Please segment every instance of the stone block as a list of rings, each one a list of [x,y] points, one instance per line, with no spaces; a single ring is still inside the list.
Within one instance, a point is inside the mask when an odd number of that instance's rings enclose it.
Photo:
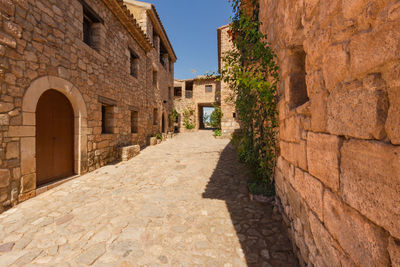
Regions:
[[[390,255],[392,266],[400,266],[400,241],[395,239],[392,237],[390,237],[389,240],[388,250]]]
[[[327,128],[327,105],[329,94],[329,93],[325,91],[315,95],[311,98],[311,127],[312,131],[319,132],[326,132]]]
[[[11,137],[34,137],[35,135],[35,126],[11,126],[9,127],[8,136]]]
[[[7,21],[3,23],[3,28],[5,32],[17,38],[21,38],[22,34],[21,36],[22,31],[22,27],[12,22],[8,21]]]
[[[149,140],[149,145],[152,146],[156,145],[157,143],[157,138],[155,137],[150,137]]]
[[[35,172],[36,170],[36,157],[35,142],[35,138],[33,137],[29,137],[27,138],[21,138],[21,171],[22,175],[30,174]]]
[[[15,8],[15,6],[12,0],[0,0],[0,10],[3,14],[4,13],[9,16],[14,16]]]
[[[355,19],[361,14],[363,9],[365,8],[367,3],[368,3],[368,0],[355,0],[349,1],[343,0],[342,3],[342,9],[343,15],[345,19]]]
[[[31,174],[30,174],[22,176],[21,181],[21,193],[26,193],[31,191],[35,189],[36,189],[36,175],[37,174],[33,173]]]
[[[346,50],[346,46],[342,44],[331,46],[325,50],[323,60],[323,74],[326,88],[331,92],[335,86],[340,82],[344,80],[345,77],[349,75],[349,56]]]
[[[285,120],[281,121],[280,126],[279,137],[280,135],[280,140],[282,140],[290,142],[300,142],[301,140],[301,131],[302,133],[300,126],[300,116],[295,115],[290,117]]]
[[[304,141],[299,142],[301,143],[291,143],[283,141],[280,141],[280,143],[281,155],[288,161],[297,167],[299,167],[304,170],[307,170],[307,159],[306,146],[306,142]]]
[[[14,109],[14,104],[12,103],[1,102],[0,105],[0,113],[8,112]]]
[[[127,161],[134,157],[140,153],[140,146],[138,145],[134,145],[130,146],[122,147],[120,149],[120,160],[125,161]]]
[[[339,152],[341,141],[339,137],[333,135],[323,134],[318,134],[309,132],[307,142],[307,156],[308,166],[310,174],[314,176],[320,180],[326,186],[330,188],[335,191],[338,191],[339,187]]]
[[[387,237],[384,231],[360,215],[357,211],[346,205],[332,193],[328,191],[325,191],[324,198],[324,222],[327,229],[330,233],[338,242],[345,252],[350,256],[357,266],[390,266],[389,256],[386,248],[387,244]]]
[[[356,266],[345,254],[338,244],[333,238],[316,216],[310,213],[309,218],[311,231],[313,236],[314,241],[324,262],[323,266]]]
[[[375,71],[382,65],[388,62],[400,59],[400,48],[398,45],[398,41],[400,38],[400,21],[396,21],[391,23],[385,23],[376,27],[372,32],[368,32],[355,35],[351,40],[349,46],[351,66],[351,70],[354,76],[359,76],[362,74]]]
[[[23,125],[28,126],[35,126],[36,124],[36,115],[35,113],[25,112],[23,114]]]
[[[8,187],[10,183],[10,177],[11,179],[10,173],[11,172],[7,169],[0,169],[0,188]]]
[[[6,159],[18,158],[19,156],[19,142],[8,142],[6,148]]]
[[[388,107],[388,101],[387,94],[383,88],[366,88],[361,82],[351,82],[353,83],[346,84],[331,93],[328,100],[328,130],[330,133],[363,139],[382,139],[386,137],[385,128],[385,124]]]
[[[12,37],[2,32],[0,32],[0,43],[8,46],[12,48],[16,48],[16,44],[17,44],[15,39]]]
[[[387,230],[395,237],[400,239],[400,157],[400,147],[374,141],[368,141],[352,140],[344,143],[341,152],[341,190],[344,201],[374,222]]]
[[[315,212],[321,221],[323,220],[323,196],[324,188],[321,182],[313,177],[307,173],[297,168],[296,167],[295,173],[295,177],[292,185],[305,201],[311,210]]]
[[[9,119],[9,115],[7,114],[0,114],[0,126],[3,125],[9,125],[9,121],[10,121]]]

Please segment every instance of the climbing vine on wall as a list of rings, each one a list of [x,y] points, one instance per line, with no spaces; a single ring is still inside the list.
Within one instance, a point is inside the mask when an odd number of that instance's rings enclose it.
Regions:
[[[228,84],[233,92],[234,100],[241,126],[241,134],[234,137],[237,144],[240,159],[251,167],[254,172],[254,177],[250,180],[248,185],[251,193],[270,196],[275,194],[273,180],[274,169],[276,160],[276,139],[278,122],[277,101],[278,67],[276,63],[276,55],[267,41],[267,36],[260,32],[259,5],[257,0],[246,1],[248,5],[252,5],[249,12],[245,11],[240,0],[230,0],[234,13],[229,33],[235,47],[223,56],[224,65],[221,71],[222,80]]]

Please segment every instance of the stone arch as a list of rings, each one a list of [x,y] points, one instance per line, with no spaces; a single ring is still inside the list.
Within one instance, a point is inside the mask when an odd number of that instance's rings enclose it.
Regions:
[[[77,175],[79,175],[83,172],[82,163],[87,158],[87,109],[83,98],[79,90],[70,82],[61,78],[53,76],[44,76],[33,81],[25,93],[22,103],[23,123],[22,128],[30,134],[21,135],[21,156],[22,194],[31,191],[27,188],[24,188],[24,184],[28,184],[24,180],[28,177],[35,177],[36,171],[36,164],[35,160],[36,152],[35,136],[36,124],[35,114],[38,101],[42,94],[46,91],[52,89],[57,90],[67,97],[73,107],[74,117],[74,170]],[[31,182],[29,188],[33,191]]]

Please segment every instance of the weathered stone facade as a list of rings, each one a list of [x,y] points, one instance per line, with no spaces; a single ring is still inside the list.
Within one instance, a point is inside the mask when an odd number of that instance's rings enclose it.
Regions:
[[[43,94],[51,89],[60,92],[69,102],[73,110],[74,131],[73,136],[73,172],[78,175],[91,171],[118,159],[121,147],[138,144],[144,146],[151,135],[162,130],[162,113],[165,118],[172,108],[172,102],[168,102],[168,91],[173,85],[173,67],[176,57],[169,43],[163,43],[168,49],[169,63],[167,69],[156,58],[160,50],[151,43],[149,35],[143,32],[122,1],[112,0],[63,1],[41,0],[0,0],[0,77],[1,81],[0,94],[0,211],[35,195],[37,187],[36,177],[37,135],[36,112],[37,104]],[[158,71],[156,82],[153,78],[154,71]],[[131,116],[136,116],[133,128]],[[165,32],[157,32],[165,39]],[[159,118],[153,119],[153,113]],[[91,28],[83,28],[89,24]]]
[[[240,128],[234,103],[233,93],[228,84],[221,80],[221,110],[223,114],[221,121],[221,128],[223,136],[230,137],[235,130]],[[224,64],[223,59],[224,53],[233,49],[233,44],[230,38],[228,33],[229,29],[229,25],[225,25],[217,29],[218,43],[218,52],[219,68],[220,72]]]
[[[399,144],[400,128],[400,48],[400,3],[396,1],[343,0],[327,1],[282,1],[260,0],[262,28],[277,53],[280,69],[280,145],[281,155],[278,160],[275,179],[277,195],[290,230],[295,249],[303,265],[326,266],[399,266],[400,258],[400,149]]]
[[[184,121],[184,112],[186,111],[193,110],[193,116],[191,116],[190,121],[196,127],[192,130],[198,130],[205,127],[202,124],[202,108],[207,107],[220,106],[220,98],[221,92],[220,83],[216,77],[198,77],[194,79],[182,80],[174,80],[174,107],[179,115],[178,120],[175,124],[179,132],[184,132],[189,130],[185,128]]]

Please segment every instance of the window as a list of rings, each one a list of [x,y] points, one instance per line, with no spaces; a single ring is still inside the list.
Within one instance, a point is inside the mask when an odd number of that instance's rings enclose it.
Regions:
[[[114,111],[113,106],[105,105],[107,104],[102,104],[101,108],[102,116],[102,134],[109,134],[113,133],[114,125]]]
[[[193,81],[187,81],[186,84],[185,93],[185,97],[188,98],[193,98]]]
[[[233,118],[236,118],[236,113],[233,113]]]
[[[158,75],[157,71],[153,70],[153,86],[156,87],[157,86],[158,78],[158,77],[157,73]]]
[[[205,88],[205,92],[208,93],[212,92],[213,86],[211,85],[206,85]]]
[[[138,133],[138,112],[136,111],[131,111],[131,133]]]
[[[306,81],[306,54],[303,49],[303,46],[293,51],[290,63],[292,72],[290,74],[290,80],[289,93],[288,100],[290,108],[293,109],[298,107],[309,101],[307,90]]]
[[[174,97],[182,97],[182,87],[174,87]]]
[[[157,125],[158,123],[158,109],[156,108],[154,108],[153,113],[153,125]]]
[[[137,79],[138,75],[139,61],[139,57],[132,51],[130,49],[130,75],[136,77]]]
[[[96,27],[96,24],[102,24],[103,20],[96,14],[90,6],[85,3],[86,2],[81,1],[81,2],[83,6],[83,41],[88,45],[93,48],[98,49],[99,47],[98,45],[100,40],[99,39],[99,27]]]

